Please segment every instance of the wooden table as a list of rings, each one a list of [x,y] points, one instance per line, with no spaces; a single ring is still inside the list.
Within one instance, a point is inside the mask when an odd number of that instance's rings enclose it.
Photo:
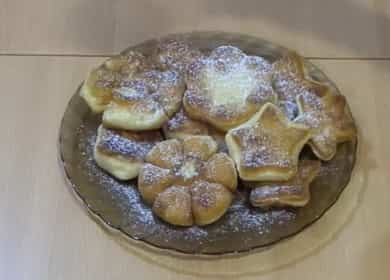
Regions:
[[[174,32],[205,29],[212,30],[238,31],[262,37],[298,50],[322,68],[337,84],[348,99],[361,132],[361,158],[365,171],[367,188],[354,216],[335,238],[313,254],[276,271],[242,277],[246,279],[390,279],[390,126],[389,121],[390,101],[390,3],[385,0],[340,0],[322,1],[300,0],[288,4],[284,1],[169,1],[147,0],[140,1],[70,0],[66,1],[54,0],[0,0],[0,80],[1,84],[0,119],[0,279],[112,279],[197,279],[195,275],[184,275],[148,262],[130,253],[111,238],[84,213],[67,190],[56,160],[56,143],[60,120],[68,100],[88,69],[100,62],[104,56],[112,54],[129,45],[157,35]]]

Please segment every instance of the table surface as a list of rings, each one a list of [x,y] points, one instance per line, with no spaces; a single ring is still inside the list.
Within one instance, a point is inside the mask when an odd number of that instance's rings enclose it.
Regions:
[[[115,53],[129,45],[157,35],[179,31],[200,30],[220,30],[241,32],[259,36],[298,50],[325,71],[347,97],[361,132],[361,161],[365,161],[367,188],[354,216],[335,238],[314,254],[281,269],[260,275],[242,276],[246,279],[390,279],[390,273],[390,171],[390,136],[388,118],[390,107],[390,2],[383,0],[339,0],[323,1],[297,0],[287,6],[286,1],[169,1],[147,0],[140,1],[66,0],[0,0],[0,80],[1,84],[0,121],[0,140],[0,279],[162,279],[197,279],[195,275],[184,275],[148,262],[130,253],[111,238],[83,212],[66,187],[56,160],[57,150],[56,143],[60,120],[68,100],[88,70],[109,55]]]

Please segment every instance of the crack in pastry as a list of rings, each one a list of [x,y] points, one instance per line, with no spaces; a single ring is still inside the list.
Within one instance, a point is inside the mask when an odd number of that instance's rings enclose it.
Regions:
[[[176,72],[151,70],[138,75],[133,79],[122,82],[120,88],[114,90],[112,100],[104,112],[103,117],[103,124],[108,127],[138,131],[156,129],[161,128],[164,123],[175,113],[179,110],[185,86],[183,78]]]
[[[266,210],[272,207],[303,207],[310,201],[310,185],[311,183],[319,173],[321,165],[320,161],[316,160],[301,160],[299,163],[298,171],[296,175],[288,181],[274,182],[249,182],[245,185],[252,188],[250,195],[250,201],[253,206],[262,208]]]
[[[141,167],[138,179],[138,187],[143,199],[152,206],[154,213],[165,221],[174,225],[189,226],[194,224],[203,225],[215,222],[226,212],[232,201],[234,192],[237,186],[237,177],[233,161],[226,153],[217,153],[217,143],[209,136],[189,136],[182,139],[173,139],[160,142],[148,153],[145,164]]]
[[[159,131],[150,131],[138,133],[132,132],[109,129],[105,128],[101,125],[98,129],[97,139],[94,148],[94,159],[99,166],[115,177],[121,180],[127,180],[132,179],[138,176],[138,172],[147,154],[158,142],[162,140],[162,137]]]
[[[188,65],[189,65],[195,60],[204,56],[199,50],[195,48],[188,42],[181,39],[169,38],[159,42],[157,46],[152,55],[152,59],[156,64],[156,65],[165,70],[173,70],[178,72],[182,74],[186,73]]]
[[[226,136],[226,142],[231,156],[235,162],[239,175],[243,180],[254,181],[259,181],[263,180],[270,181],[288,180],[293,177],[297,170],[298,159],[300,151],[307,142],[311,136],[311,129],[302,124],[297,124],[288,120],[280,109],[271,103],[267,103],[262,109],[247,122],[236,128],[229,131]]]
[[[295,102],[287,101],[280,101],[278,105],[279,107],[285,115],[289,120],[293,120],[297,117],[299,112],[297,104]]]
[[[209,57],[198,59],[189,66],[187,76],[187,89],[184,95],[183,103],[187,112],[192,118],[204,121],[212,125],[221,130],[225,131],[246,121],[262,107],[266,102],[276,102],[277,96],[272,87],[271,80],[271,64],[263,58],[244,54],[240,49],[230,46],[220,46],[212,51]]]
[[[153,68],[153,67],[141,53],[132,51],[124,55],[119,55],[108,59],[105,63],[89,72],[86,79],[83,84],[80,93],[93,112],[99,113],[104,111],[112,98],[112,92],[114,88],[118,87],[123,79],[127,79],[142,71]]]
[[[323,160],[328,160],[332,159],[336,152],[338,143],[349,141],[353,140],[356,136],[356,128],[347,106],[345,96],[338,94],[334,94],[328,91],[329,92],[320,92],[316,94],[304,93],[297,97],[297,101],[299,109],[299,115],[295,121],[296,123],[300,123],[312,128],[313,132],[309,144],[317,157]]]

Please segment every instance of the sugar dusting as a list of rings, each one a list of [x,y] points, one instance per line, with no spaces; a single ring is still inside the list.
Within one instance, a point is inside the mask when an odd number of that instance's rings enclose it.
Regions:
[[[188,69],[187,85],[188,89],[185,94],[187,100],[190,105],[213,118],[228,120],[233,119],[249,110],[247,102],[260,106],[266,102],[275,99],[276,95],[273,91],[271,80],[271,64],[262,57],[248,56],[240,50],[232,46],[220,46],[212,51],[209,57],[200,59],[192,63]]]
[[[80,169],[85,170],[89,181],[93,183],[96,192],[102,197],[99,203],[95,200],[90,206],[103,215],[103,219],[110,222],[112,226],[117,227],[137,239],[142,239],[162,247],[166,246],[188,251],[200,251],[207,250],[212,244],[217,247],[224,243],[223,236],[230,235],[239,242],[250,244],[254,240],[264,241],[271,240],[273,229],[281,227],[295,219],[296,214],[288,210],[278,210],[266,212],[249,207],[246,201],[246,190],[241,190],[237,194],[233,203],[224,217],[216,223],[205,227],[194,226],[187,228],[182,228],[169,225],[163,222],[153,214],[151,208],[143,202],[136,187],[136,181],[122,182],[111,177],[97,166],[92,158],[93,146],[96,140],[96,130],[84,126],[79,128],[79,149],[81,153]]]
[[[179,108],[185,87],[183,76],[178,73],[173,71],[167,71],[149,70],[136,75],[120,82],[120,87],[114,91],[114,97],[130,102],[131,110],[147,111],[154,112],[158,110],[163,109],[168,116],[172,114],[171,110]]]
[[[296,214],[290,210],[286,210],[263,212],[253,209],[246,204],[246,193],[243,189],[238,192],[234,203],[229,209],[228,214],[214,225],[202,228],[196,226],[184,229],[179,229],[163,223],[153,215],[148,206],[143,203],[136,190],[135,182],[126,183],[117,181],[109,176],[96,166],[92,159],[92,146],[96,139],[95,130],[90,131],[87,127],[81,126],[79,132],[81,141],[79,147],[81,157],[80,170],[86,170],[89,180],[93,181],[95,189],[102,194],[102,198],[86,202],[114,226],[119,228],[136,238],[140,238],[161,246],[167,246],[189,251],[201,251],[208,246],[220,246],[220,238],[228,235],[237,237],[236,242],[244,244],[252,244],[253,240],[258,240],[259,243],[265,244],[269,241],[275,241],[276,232],[275,225],[287,225],[296,219]],[[326,167],[321,169],[320,177],[332,178],[334,174],[342,172],[342,168],[336,165],[327,163]],[[99,209],[97,205],[109,205],[108,209]],[[115,217],[108,213],[115,212]],[[247,231],[251,235],[244,235]],[[117,207],[119,212],[114,211]],[[287,231],[281,234],[286,235]],[[81,185],[81,189],[86,187]],[[226,242],[224,247],[226,251]]]
[[[250,168],[254,168],[267,166],[282,167],[291,167],[291,156],[280,140],[267,134],[266,131],[261,124],[257,124],[256,126],[243,128],[234,131],[234,136],[238,138],[240,142],[240,146],[245,148],[242,152],[241,164],[245,167]]]
[[[285,101],[281,101],[279,104],[279,108],[282,110],[286,117],[290,120],[294,120],[298,115],[298,107],[296,103],[295,102]]]
[[[181,73],[185,73],[189,64],[193,61],[203,56],[203,55],[199,50],[195,48],[188,42],[184,40],[170,39],[171,38],[160,41],[157,46],[155,52],[152,56],[153,60],[163,69],[169,69],[177,71]]]
[[[122,133],[118,131],[101,127],[100,132],[101,130],[100,136],[97,143],[97,148],[109,153],[114,154],[118,154],[124,156],[128,158],[139,160],[143,160],[156,143],[162,139],[160,133],[156,132],[146,132],[139,134],[132,135],[132,133]]]
[[[97,79],[95,83],[95,87],[106,88],[115,88],[120,86],[121,82],[126,79],[133,76],[138,73],[144,71],[149,68],[154,68],[141,53],[131,51],[127,55],[123,55],[115,56],[107,60],[104,64],[100,66],[96,69]]]

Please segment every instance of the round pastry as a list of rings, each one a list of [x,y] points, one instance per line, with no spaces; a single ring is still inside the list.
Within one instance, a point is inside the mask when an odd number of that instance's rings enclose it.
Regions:
[[[147,154],[153,147],[156,143],[162,140],[162,137],[159,131],[151,131],[139,133],[109,129],[105,128],[101,125],[98,129],[97,139],[94,148],[94,158],[97,164],[103,169],[115,177],[121,180],[127,180],[132,179],[138,176],[139,169]]]
[[[183,78],[177,72],[169,71],[163,71],[151,70],[138,75],[135,79],[128,80],[121,83],[121,87],[114,90],[112,100],[104,112],[103,117],[103,124],[108,127],[120,129],[133,130],[137,131],[157,129],[161,127],[173,114],[179,110],[185,86]]]
[[[254,181],[278,181],[291,179],[297,173],[298,157],[303,147],[308,141],[311,136],[311,129],[301,124],[297,124],[288,120],[281,110],[271,103],[267,103],[262,109],[247,122],[236,128],[229,131],[226,136],[226,141],[230,154],[235,162],[240,176],[243,180]]]
[[[103,112],[111,100],[113,88],[118,87],[121,81],[131,77],[140,72],[152,67],[146,58],[140,53],[134,51],[130,51],[125,55],[121,55],[115,56],[109,59],[103,64],[97,68],[90,71],[87,76],[86,80],[84,82],[80,93],[91,109],[93,111],[97,113]]]
[[[250,182],[245,185],[252,188],[250,195],[250,201],[253,206],[268,209],[271,207],[303,207],[310,201],[310,185],[311,183],[319,173],[321,165],[320,161],[310,160],[301,160],[299,163],[298,172],[289,181],[271,182]]]
[[[246,121],[255,113],[267,102],[276,102],[277,96],[272,87],[271,80],[271,64],[263,58],[254,56],[247,56],[240,49],[230,46],[222,46],[213,50],[209,57],[196,60],[189,67],[187,75],[187,89],[184,95],[183,103],[187,112],[192,118],[204,121],[211,124],[221,130],[226,131]]]
[[[172,139],[158,143],[147,155],[146,162],[141,168],[138,179],[138,187],[142,197],[147,203],[152,205],[154,213],[168,223],[181,226],[204,225],[212,223],[219,219],[226,211],[232,202],[233,194],[237,186],[237,179],[233,161],[224,153],[217,153],[217,144],[210,136],[190,136],[183,139]]]
[[[185,74],[188,66],[194,61],[204,56],[198,49],[192,47],[190,43],[183,40],[168,38],[160,41],[157,46],[152,56],[152,60],[156,63],[156,65],[165,70],[174,70],[180,73]]]

